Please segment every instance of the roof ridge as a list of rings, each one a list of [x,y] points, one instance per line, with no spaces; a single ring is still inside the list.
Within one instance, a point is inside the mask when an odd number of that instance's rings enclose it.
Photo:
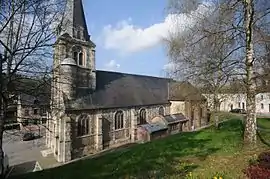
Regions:
[[[167,80],[174,80],[171,78],[164,77],[152,76],[148,75],[136,74],[121,72],[113,71],[100,70],[96,70],[96,72],[105,72],[109,73],[120,74],[134,76],[142,77],[157,78]]]

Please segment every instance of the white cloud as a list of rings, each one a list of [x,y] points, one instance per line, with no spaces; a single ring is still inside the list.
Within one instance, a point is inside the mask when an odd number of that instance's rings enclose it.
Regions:
[[[174,71],[174,70],[176,67],[174,63],[172,62],[170,62],[168,63],[163,66],[163,70],[168,71]]]
[[[175,71],[176,73],[178,68],[179,70],[180,66],[179,65],[173,62],[170,62],[168,63],[163,66],[163,70],[167,75],[168,76],[169,75],[171,77],[175,75]]]
[[[195,11],[191,12],[192,15],[188,14],[177,14],[179,15],[171,14],[168,15],[163,22],[151,25],[151,26],[144,28],[137,27],[132,24],[132,20],[129,18],[126,22],[125,20],[117,23],[116,25],[108,25],[104,27],[102,35],[102,40],[106,49],[111,49],[126,53],[135,52],[143,50],[147,48],[150,48],[160,43],[162,39],[168,36],[169,32],[175,32],[177,26],[177,32],[184,32],[187,28],[192,26],[197,21],[197,17],[209,12],[211,4],[204,4],[199,6]]]
[[[104,69],[109,70],[116,70],[116,69],[120,68],[120,64],[116,63],[116,61],[115,60],[111,60],[103,66],[106,68]]]

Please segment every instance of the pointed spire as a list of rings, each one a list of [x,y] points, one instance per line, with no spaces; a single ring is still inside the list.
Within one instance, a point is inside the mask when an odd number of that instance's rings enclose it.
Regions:
[[[71,37],[82,40],[86,41],[90,41],[86,22],[83,7],[82,0],[67,0],[65,18],[61,34],[68,33]]]

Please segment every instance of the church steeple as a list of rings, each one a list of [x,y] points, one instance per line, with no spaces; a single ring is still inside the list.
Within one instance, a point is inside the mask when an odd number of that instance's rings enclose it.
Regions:
[[[89,41],[90,40],[90,36],[89,36],[83,8],[82,0],[67,0],[66,5],[64,20],[62,25],[61,32],[59,33],[63,34],[68,33],[71,37],[85,41]]]
[[[64,79],[59,79],[60,81],[55,83],[60,83],[68,79],[69,83],[62,84],[63,90],[68,99],[74,98],[82,93],[82,91],[91,91],[95,90],[96,85],[95,62],[95,49],[96,45],[90,40],[87,27],[83,9],[82,0],[66,0],[66,5],[65,14],[62,26],[62,28],[59,32],[54,47],[55,52],[54,57],[54,69],[58,69],[59,71],[54,73]]]
[[[54,132],[48,137],[47,144],[52,150],[56,159],[60,162],[65,162],[71,160],[72,146],[70,142],[71,136],[75,131],[68,121],[72,121],[72,119],[65,115],[65,109],[70,107],[66,105],[79,98],[86,95],[90,95],[96,88],[95,54],[95,44],[90,39],[88,34],[87,27],[82,4],[82,0],[66,0],[66,7],[63,21],[58,30],[57,38],[54,45],[53,68],[52,94],[51,97],[52,122],[50,122],[49,129]]]

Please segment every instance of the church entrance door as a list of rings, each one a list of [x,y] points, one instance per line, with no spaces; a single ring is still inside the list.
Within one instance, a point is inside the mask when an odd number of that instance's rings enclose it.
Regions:
[[[111,124],[109,120],[105,118],[103,118],[102,121],[102,137],[103,135],[102,141],[103,145],[103,149],[105,149],[109,148],[109,144],[111,139],[110,132],[110,124]]]

